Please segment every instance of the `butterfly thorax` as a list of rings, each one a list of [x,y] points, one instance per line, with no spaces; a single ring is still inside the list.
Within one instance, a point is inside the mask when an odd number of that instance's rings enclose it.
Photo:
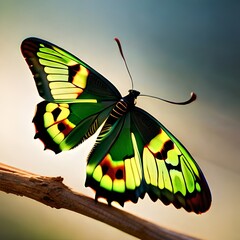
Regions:
[[[109,117],[107,121],[108,122],[112,124],[112,123],[116,122],[116,120],[120,118],[125,114],[131,110],[135,105],[136,103],[136,97],[141,93],[135,90],[129,90],[129,94],[126,96],[120,99],[116,104],[112,110]]]
[[[129,94],[119,100],[115,105],[111,111],[110,114],[106,120],[96,141],[96,143],[100,142],[106,137],[107,137],[113,128],[114,125],[135,106],[137,96],[141,93],[135,90],[129,90]]]

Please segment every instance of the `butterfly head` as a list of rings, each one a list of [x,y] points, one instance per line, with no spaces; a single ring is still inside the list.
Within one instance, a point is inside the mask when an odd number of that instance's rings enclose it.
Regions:
[[[131,106],[132,107],[136,104],[136,100],[137,98],[140,94],[140,92],[135,90],[131,90],[133,89],[129,90],[129,94],[122,99],[123,101],[127,103],[131,110]]]
[[[140,92],[136,90],[130,89],[129,91],[129,95],[131,95],[135,100],[140,94]]]

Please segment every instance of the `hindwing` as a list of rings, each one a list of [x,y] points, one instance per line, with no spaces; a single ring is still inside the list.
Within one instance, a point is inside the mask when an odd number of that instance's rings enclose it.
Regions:
[[[209,209],[211,202],[211,196],[210,191],[204,176],[200,168],[190,154],[175,136],[171,133],[157,120],[145,111],[136,107],[132,113],[132,121],[137,130],[144,145],[143,149],[140,150],[142,158],[143,173],[145,182],[147,185],[147,193],[153,201],[160,199],[163,203],[167,205],[171,203],[177,208],[183,207],[186,211],[193,211],[196,213],[201,213],[206,211]]]
[[[36,129],[36,133],[35,138],[41,139],[44,144],[46,149],[52,149],[56,154],[64,150],[68,150],[73,148],[85,140],[96,132],[96,131],[105,120],[108,116],[114,105],[114,102],[107,101],[93,104],[89,107],[90,103],[58,103],[43,101],[37,105],[37,110],[33,120]]]
[[[101,197],[106,198],[108,202],[116,201],[123,205],[128,199],[136,203],[139,197],[143,198],[146,192],[154,202],[159,198],[163,203],[167,205],[171,203],[177,208],[182,207],[188,211],[193,211],[197,213],[201,213],[207,211],[211,203],[211,195],[206,181],[199,167],[192,157],[184,147],[165,127],[149,114],[140,108],[134,107],[130,112],[116,122],[106,136],[96,146],[89,157],[87,169],[87,179],[85,185],[95,189],[96,193],[96,198]]]
[[[143,195],[145,190],[143,186],[143,173],[141,156],[139,150],[134,133],[131,132],[131,124],[130,113],[127,113],[126,115],[118,120],[111,126],[109,126],[108,131],[104,136],[99,138],[99,140],[88,158],[87,175],[85,186],[89,186],[96,190],[96,198],[101,197],[106,198],[109,204],[113,201],[116,201],[122,205],[129,200],[136,203],[139,197]]]

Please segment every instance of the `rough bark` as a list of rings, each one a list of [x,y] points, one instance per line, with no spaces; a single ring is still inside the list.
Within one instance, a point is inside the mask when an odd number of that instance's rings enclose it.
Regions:
[[[0,163],[0,190],[5,192],[27,197],[35,200],[53,208],[64,208],[84,215],[103,222],[140,239],[149,239],[153,240],[157,239],[172,240],[181,239],[179,240],[194,239],[194,238],[178,233],[169,230],[159,226],[119,209],[97,202],[90,198],[79,193],[72,191],[70,188],[63,184],[63,177],[53,177],[41,176]]]

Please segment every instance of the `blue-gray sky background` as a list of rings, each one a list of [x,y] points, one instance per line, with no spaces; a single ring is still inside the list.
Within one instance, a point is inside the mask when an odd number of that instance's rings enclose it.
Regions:
[[[89,189],[84,188],[87,149],[81,146],[71,151],[56,155],[49,151],[44,151],[41,141],[33,140],[34,128],[31,122],[36,104],[42,100],[39,96],[30,72],[20,52],[20,43],[27,37],[34,36],[50,41],[73,53],[98,71],[107,78],[125,95],[131,85],[125,68],[113,38],[120,38],[134,82],[135,88],[143,93],[173,100],[185,100],[192,90],[197,93],[198,99],[195,103],[185,106],[176,106],[145,98],[138,98],[139,105],[152,114],[180,139],[195,158],[205,174],[213,196],[212,207],[208,212],[199,216],[170,206],[166,207],[160,201],[153,203],[146,197],[137,204],[127,203],[124,210],[142,217],[168,228],[197,237],[207,239],[239,239],[239,203],[240,161],[239,157],[240,89],[240,1],[234,1],[181,0],[181,1],[144,0],[120,1],[76,0],[61,1],[54,0],[30,1],[9,0],[0,2],[0,53],[0,76],[1,86],[0,95],[1,117],[0,142],[1,146],[0,161],[4,163],[43,175],[64,177],[64,182],[73,189],[94,197],[94,193]],[[26,239],[94,239],[135,239],[100,222],[64,210],[52,209],[34,201],[0,192],[0,236],[10,239],[16,236]]]

